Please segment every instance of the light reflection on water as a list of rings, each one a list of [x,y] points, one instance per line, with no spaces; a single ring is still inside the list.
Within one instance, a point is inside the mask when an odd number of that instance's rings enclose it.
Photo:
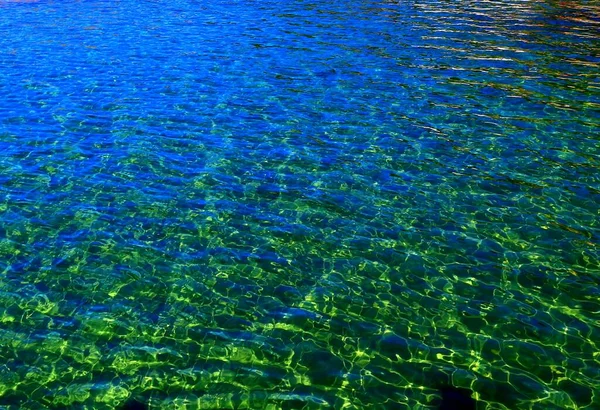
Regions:
[[[464,1],[460,2],[190,2],[4,2],[0,19],[0,329],[0,404],[32,409],[70,407],[111,408],[134,396],[158,408],[297,408],[434,407],[438,381],[472,389],[486,408],[597,408],[598,391],[599,233],[599,12],[591,2]]]

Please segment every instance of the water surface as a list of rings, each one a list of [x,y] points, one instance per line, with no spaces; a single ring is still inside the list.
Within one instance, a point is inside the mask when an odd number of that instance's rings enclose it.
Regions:
[[[600,407],[600,264],[600,80],[600,8],[592,1],[290,1],[258,0],[52,1],[0,1],[0,404],[12,409],[69,408],[111,409],[134,397],[156,408],[435,408],[439,381],[474,390],[484,409],[590,409]]]

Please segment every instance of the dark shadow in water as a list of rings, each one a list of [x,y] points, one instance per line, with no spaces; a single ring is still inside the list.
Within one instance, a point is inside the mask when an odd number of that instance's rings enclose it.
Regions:
[[[472,393],[469,389],[453,387],[454,386],[443,386],[438,388],[441,396],[441,398],[437,404],[439,410],[476,410],[477,406],[477,402],[472,397]],[[149,409],[147,405],[140,401],[133,399],[125,403],[119,410],[144,410]]]
[[[122,410],[144,410],[148,408],[145,404],[139,401],[135,400],[129,400],[129,401],[125,403],[122,407],[119,408]]]
[[[439,389],[442,397],[438,408],[441,410],[475,410],[477,407],[476,401],[472,397],[472,393],[470,390],[463,388],[458,388],[451,386],[444,386]]]

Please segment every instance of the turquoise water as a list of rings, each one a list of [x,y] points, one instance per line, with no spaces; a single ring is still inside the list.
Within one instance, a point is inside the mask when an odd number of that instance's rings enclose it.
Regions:
[[[600,409],[600,7],[593,1],[275,1],[271,0],[21,1],[0,1],[0,405],[10,409],[75,408],[111,409],[134,397],[155,409],[436,408],[438,382],[471,389],[484,409]]]

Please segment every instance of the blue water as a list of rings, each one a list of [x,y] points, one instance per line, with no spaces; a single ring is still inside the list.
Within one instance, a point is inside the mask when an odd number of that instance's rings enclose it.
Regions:
[[[112,409],[133,398],[156,409],[436,408],[439,383],[471,389],[483,409],[600,409],[600,79],[600,7],[594,1],[287,1],[93,1],[0,1],[0,407],[12,409],[69,408]]]

